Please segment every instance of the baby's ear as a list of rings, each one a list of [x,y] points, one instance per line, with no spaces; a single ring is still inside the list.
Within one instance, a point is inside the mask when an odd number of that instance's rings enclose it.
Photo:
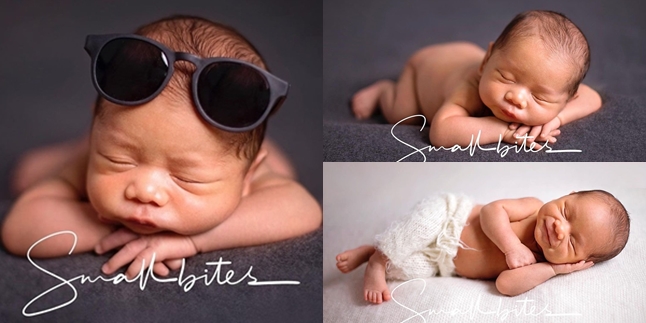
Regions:
[[[492,53],[493,47],[494,42],[490,42],[486,53],[484,58],[478,70],[481,76],[484,69],[484,67],[488,61]]]

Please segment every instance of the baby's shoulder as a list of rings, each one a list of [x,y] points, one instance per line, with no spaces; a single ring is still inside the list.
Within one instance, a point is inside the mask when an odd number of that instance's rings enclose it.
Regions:
[[[483,113],[484,104],[481,100],[479,93],[479,88],[480,76],[478,72],[478,64],[471,64],[473,65],[466,66],[462,72],[457,75],[458,79],[453,90],[447,97],[447,101],[463,107],[468,110],[471,116],[478,116]]]
[[[87,199],[86,181],[87,177],[89,155],[86,150],[84,152],[72,159],[71,159],[69,163],[65,165],[57,177],[62,180],[71,187],[81,200]]]

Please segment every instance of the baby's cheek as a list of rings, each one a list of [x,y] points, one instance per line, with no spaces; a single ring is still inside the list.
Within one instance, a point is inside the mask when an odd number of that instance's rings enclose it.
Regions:
[[[226,220],[235,211],[237,204],[232,203],[230,199],[215,195],[215,196],[186,197],[178,201],[175,206],[179,222],[183,228],[181,231],[193,234],[203,232],[217,226]]]
[[[87,186],[88,196],[93,207],[100,213],[108,213],[110,208],[114,208],[118,202],[118,198],[122,195],[117,192],[117,185],[113,179],[109,176],[103,175],[88,176]]]

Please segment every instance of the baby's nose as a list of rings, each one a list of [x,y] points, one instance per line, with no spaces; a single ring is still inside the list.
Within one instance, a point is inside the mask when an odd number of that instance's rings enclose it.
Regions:
[[[513,91],[508,91],[505,95],[505,99],[514,105],[522,109],[526,108],[527,107],[527,103],[525,99],[525,95],[523,91],[519,91],[511,92]]]
[[[164,206],[168,201],[169,197],[162,180],[153,175],[145,174],[149,176],[142,176],[132,181],[126,188],[125,193],[125,197],[130,200],[136,201],[147,204],[153,204],[159,206]]]

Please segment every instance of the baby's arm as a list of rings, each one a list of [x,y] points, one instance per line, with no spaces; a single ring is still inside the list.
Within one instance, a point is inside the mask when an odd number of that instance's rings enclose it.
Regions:
[[[170,269],[179,269],[181,265],[181,258],[191,257],[197,253],[230,248],[263,244],[295,237],[314,230],[320,226],[322,215],[319,205],[304,188],[294,181],[271,172],[266,172],[254,182],[250,194],[243,198],[238,207],[230,217],[216,227],[198,235],[190,236],[182,236],[174,233],[166,232],[142,236],[125,229],[118,230],[101,241],[95,250],[100,254],[113,249],[128,245],[120,249],[102,268],[104,273],[111,274],[123,266],[130,264],[126,272],[127,277],[133,277],[140,272],[143,262],[147,268],[152,261],[152,255],[155,254],[155,263],[152,268],[157,275],[166,276]]]
[[[559,129],[563,125],[577,120],[595,112],[602,106],[602,101],[600,95],[594,90],[584,84],[580,84],[578,91],[555,118],[543,125],[537,126],[528,126],[515,124],[511,127],[518,128],[515,132],[514,136],[521,136],[526,134],[533,138],[528,138],[528,142],[541,141],[545,141],[556,142],[555,136],[561,133]]]
[[[536,262],[534,255],[520,240],[511,228],[511,223],[522,220],[530,216],[544,204],[536,198],[526,198],[499,200],[483,206],[480,212],[480,222],[484,232],[496,245],[505,254],[508,267],[512,269],[528,265]]]
[[[30,247],[37,241],[52,233],[65,230],[71,230],[77,235],[78,241],[73,253],[80,253],[92,250],[99,241],[113,230],[114,226],[109,225],[99,222],[95,212],[89,202],[81,199],[87,165],[87,151],[77,157],[58,174],[37,184],[22,194],[9,212],[2,228],[2,239],[6,249],[13,254],[25,255]],[[49,239],[36,247],[31,252],[32,257],[54,257],[67,255],[73,245],[73,239],[71,235],[60,235]]]
[[[484,117],[474,117],[477,113],[477,111],[483,108],[481,103],[476,85],[465,81],[465,82],[440,108],[435,114],[430,126],[429,137],[430,142],[435,146],[451,147],[457,144],[462,147],[467,147],[470,143],[473,135],[474,144],[479,132],[481,132],[479,144],[497,143],[502,133],[504,142],[513,143],[517,140],[513,136],[514,130],[509,129],[509,123],[492,116]]]
[[[510,296],[515,296],[523,293],[543,283],[558,274],[564,274],[589,268],[594,264],[591,262],[582,261],[574,264],[561,264],[557,265],[546,262],[537,263],[522,267],[503,271],[496,280],[496,287],[500,293]]]
[[[314,198],[299,184],[293,180],[278,175],[270,171],[266,171],[252,184],[251,193],[242,199],[241,203],[229,218],[216,227],[198,235],[192,236],[195,245],[200,252],[262,244],[283,240],[298,236],[314,230],[320,226],[322,217],[320,207]]]
[[[566,105],[564,109],[559,113],[558,118],[560,121],[560,126],[582,118],[595,112],[602,107],[602,101],[600,95],[594,90],[584,84],[580,84],[577,92],[573,97]]]

